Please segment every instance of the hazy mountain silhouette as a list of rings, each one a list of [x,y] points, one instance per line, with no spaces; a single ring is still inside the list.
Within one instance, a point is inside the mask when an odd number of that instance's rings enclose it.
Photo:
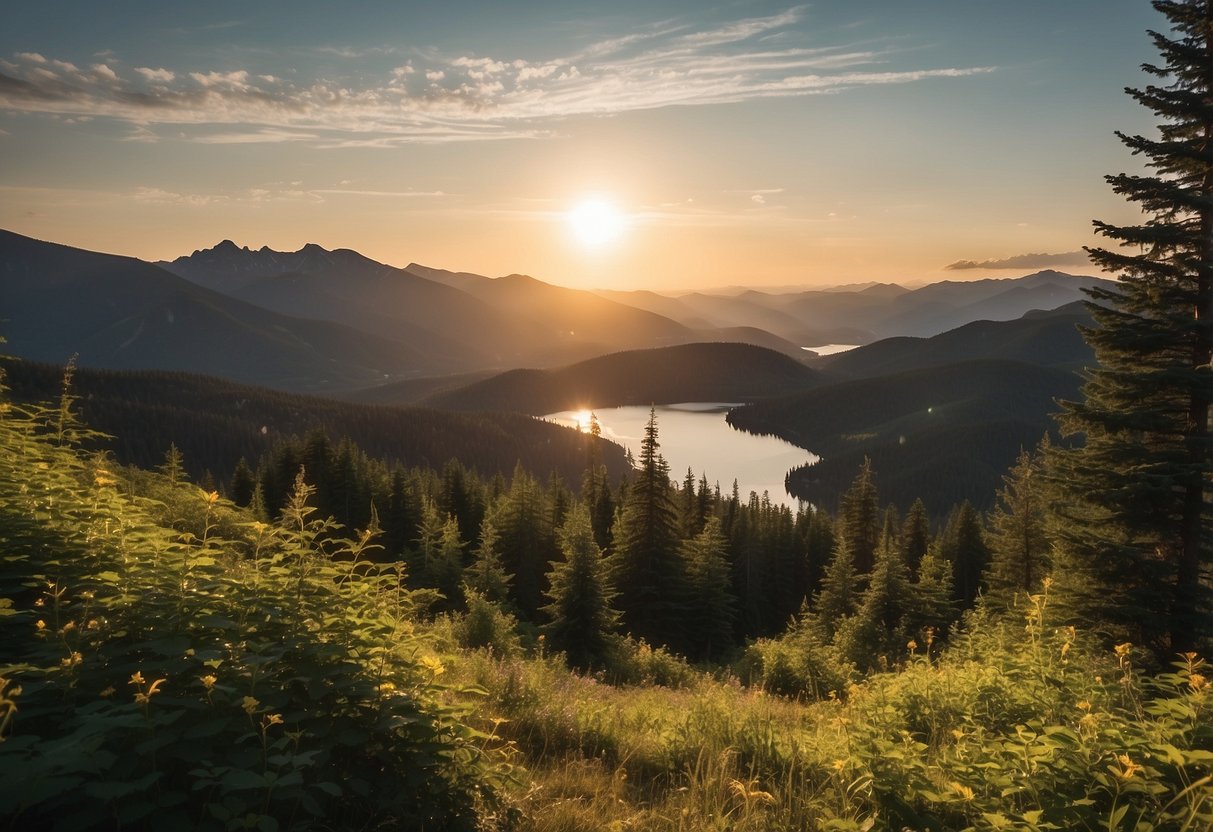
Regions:
[[[242,382],[290,390],[340,390],[414,372],[430,364],[424,356],[407,347],[346,326],[285,316],[194,284],[149,263],[132,258],[91,252],[0,231],[0,286],[3,295],[4,333],[9,354],[59,364],[78,353],[80,365],[118,369],[167,369],[219,375]]]
[[[1093,363],[1093,352],[1083,339],[1078,327],[1093,322],[1083,303],[1075,302],[1050,311],[1035,310],[1018,319],[1009,321],[976,321],[929,338],[893,337],[822,359],[819,366],[831,374],[852,377],[868,377],[976,359],[1012,360],[1066,369],[1078,369]]]

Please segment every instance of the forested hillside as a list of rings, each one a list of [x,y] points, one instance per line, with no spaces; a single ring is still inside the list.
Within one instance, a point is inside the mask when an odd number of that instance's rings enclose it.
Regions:
[[[517,414],[453,414],[424,409],[363,405],[244,386],[213,378],[177,373],[137,373],[76,369],[71,383],[82,415],[94,429],[114,436],[106,445],[122,463],[151,467],[159,464],[172,443],[183,453],[186,470],[198,481],[208,472],[216,483],[228,483],[235,465],[242,457],[252,464],[286,439],[324,431],[334,442],[349,438],[372,457],[409,466],[440,468],[452,458],[486,475],[511,473],[517,464],[543,478],[554,472],[569,482],[577,482],[586,463],[588,436]],[[63,371],[50,365],[9,359],[1,362],[16,400],[29,402],[54,398],[62,387]],[[621,447],[601,441],[599,455],[613,478],[621,477],[626,467]]]
[[[1055,429],[1051,414],[1061,409],[1058,400],[1076,398],[1082,379],[1074,372],[1006,361],[973,361],[826,385],[804,393],[764,401],[732,410],[727,418],[733,426],[758,434],[774,434],[823,456],[820,462],[788,473],[788,488],[797,497],[832,508],[843,489],[866,456],[883,472],[882,487],[887,497],[902,506],[921,496],[933,516],[940,517],[954,504],[967,499],[982,508],[990,508],[1001,474],[1011,466],[1020,450],[1034,448],[1046,432]]]

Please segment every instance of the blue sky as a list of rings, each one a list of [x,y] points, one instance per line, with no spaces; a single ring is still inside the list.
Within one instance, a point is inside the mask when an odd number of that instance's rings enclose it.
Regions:
[[[1136,212],[1110,193],[1101,176],[1136,166],[1111,131],[1148,132],[1152,118],[1121,91],[1143,80],[1137,66],[1153,57],[1144,29],[1163,23],[1146,2],[1135,0],[829,2],[803,4],[655,2],[587,3],[312,3],[11,3],[0,38],[0,227],[55,241],[150,258],[172,257],[229,237],[244,245],[294,249],[307,242],[350,247],[397,266],[411,261],[490,274],[525,272],[560,284],[617,288],[811,284],[1018,275],[1038,264],[1089,272],[1073,252],[1091,242],[1090,219],[1126,220]],[[612,245],[587,248],[568,232],[568,211],[590,197],[612,205],[627,229]],[[959,260],[1013,267],[945,270]]]

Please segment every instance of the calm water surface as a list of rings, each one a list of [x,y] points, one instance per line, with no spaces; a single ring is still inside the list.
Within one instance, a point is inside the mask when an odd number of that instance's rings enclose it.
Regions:
[[[784,477],[789,469],[817,461],[817,456],[778,438],[752,435],[732,428],[724,421],[727,410],[735,405],[724,403],[685,403],[656,407],[659,450],[669,464],[672,479],[682,482],[689,466],[697,478],[705,472],[710,486],[719,484],[723,495],[728,495],[736,478],[743,500],[752,490],[760,494],[767,490],[772,501],[796,508],[798,502],[784,489]],[[650,409],[647,405],[595,409],[603,437],[629,448],[638,460]],[[565,411],[544,416],[547,420],[574,427],[583,426],[588,417],[580,411]]]

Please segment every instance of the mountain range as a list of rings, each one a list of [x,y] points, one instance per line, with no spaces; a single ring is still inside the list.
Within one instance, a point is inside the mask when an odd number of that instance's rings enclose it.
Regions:
[[[894,493],[929,497],[934,511],[959,494],[986,504],[1018,448],[1040,439],[1057,398],[1076,396],[1079,370],[1093,361],[1078,328],[1092,321],[1081,301],[1085,287],[1115,285],[1109,280],[1044,271],[1018,278],[935,283],[915,290],[888,282],[823,290],[694,292],[671,297],[654,292],[577,291],[518,274],[494,278],[418,265],[395,268],[349,250],[307,245],[292,253],[238,246],[229,240],[159,264],[63,246],[0,231],[0,332],[11,355],[59,366],[74,354],[82,368],[180,372],[213,377],[188,394],[159,379],[137,395],[208,402],[229,382],[378,404],[421,404],[434,409],[539,414],[569,409],[700,400],[752,402],[729,417],[740,428],[777,434],[825,457],[821,463],[790,475],[792,492],[819,502],[838,492],[866,454],[889,465],[884,479]],[[338,405],[301,404],[267,394],[266,413],[320,412]],[[94,401],[103,401],[107,384],[134,390],[116,375],[90,381]],[[847,352],[819,356],[805,348],[832,343],[863,345]],[[448,448],[479,429],[452,419]]]

